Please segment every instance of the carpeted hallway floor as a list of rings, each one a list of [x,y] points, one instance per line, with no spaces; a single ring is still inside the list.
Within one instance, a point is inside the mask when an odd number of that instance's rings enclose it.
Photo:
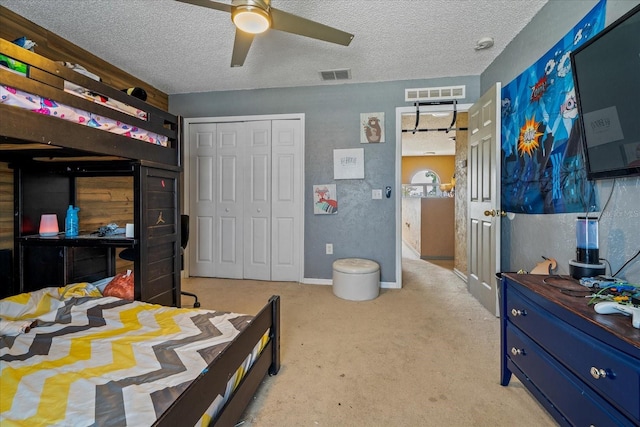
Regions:
[[[295,283],[195,278],[183,279],[183,290],[197,292],[203,307],[252,314],[257,312],[273,293],[281,295],[282,313],[281,372],[265,380],[242,419],[241,426],[472,426],[476,427],[519,426],[556,426],[554,421],[514,377],[508,387],[500,387],[499,321],[481,306],[466,290],[466,285],[451,270],[421,260],[403,259],[403,290],[382,289],[379,297],[370,301],[357,302],[342,300],[334,296],[330,286],[304,285]],[[192,304],[192,299],[183,296],[184,306]]]

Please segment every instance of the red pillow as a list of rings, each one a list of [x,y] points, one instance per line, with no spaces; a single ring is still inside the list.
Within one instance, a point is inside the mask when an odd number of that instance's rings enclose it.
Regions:
[[[105,296],[111,296],[120,298],[128,300],[134,300],[134,274],[130,270],[126,273],[122,273],[117,275],[108,283],[104,289],[103,294]]]

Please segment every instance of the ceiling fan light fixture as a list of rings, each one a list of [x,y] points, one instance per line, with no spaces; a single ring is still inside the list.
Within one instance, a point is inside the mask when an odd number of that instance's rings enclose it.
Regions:
[[[270,28],[271,22],[270,16],[267,12],[260,8],[253,6],[245,5],[247,6],[238,6],[233,9],[232,14],[232,20],[236,27],[242,31],[253,34],[258,34],[263,32]]]

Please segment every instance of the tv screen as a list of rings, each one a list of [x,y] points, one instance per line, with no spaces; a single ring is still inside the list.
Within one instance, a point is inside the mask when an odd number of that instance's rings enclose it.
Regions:
[[[585,151],[588,179],[601,179],[640,174],[640,4],[571,53],[571,59],[576,95]]]

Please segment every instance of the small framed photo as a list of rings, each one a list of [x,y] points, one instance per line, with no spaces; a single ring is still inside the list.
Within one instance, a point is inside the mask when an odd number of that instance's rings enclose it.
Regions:
[[[338,210],[338,205],[336,191],[336,184],[323,184],[321,185],[313,185],[314,205],[314,214],[337,214]]]
[[[334,179],[338,180],[341,179],[364,179],[364,151],[363,147],[358,149],[334,149]]]
[[[384,112],[376,112],[374,113],[361,113],[360,118],[361,122],[360,141],[362,143],[385,143],[385,129]]]

